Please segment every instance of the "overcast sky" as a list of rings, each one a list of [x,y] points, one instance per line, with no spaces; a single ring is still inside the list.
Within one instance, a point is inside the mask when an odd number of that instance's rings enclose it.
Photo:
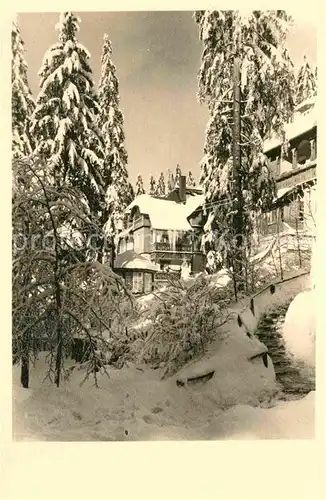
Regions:
[[[190,170],[198,177],[199,171],[199,163],[203,154],[204,137],[207,115],[206,109],[199,105],[196,98],[197,86],[197,74],[200,64],[202,46],[198,38],[198,28],[192,18],[192,12],[159,12],[76,12],[82,20],[78,37],[80,42],[84,44],[91,54],[91,64],[96,85],[99,77],[101,51],[104,32],[109,34],[113,47],[113,60],[116,66],[120,85],[121,108],[125,118],[126,145],[129,157],[129,171],[131,179],[134,183],[138,173],[142,174],[146,186],[151,173],[157,176],[168,168],[174,169],[178,162],[185,174]],[[36,96],[39,90],[39,80],[37,74],[45,52],[58,39],[54,27],[58,19],[59,13],[22,13],[17,16],[26,48],[25,56],[29,67],[29,81],[32,92]],[[316,21],[311,8],[304,11],[292,12],[295,23],[288,38],[288,46],[294,63],[300,66],[305,52],[314,66],[316,62]]]

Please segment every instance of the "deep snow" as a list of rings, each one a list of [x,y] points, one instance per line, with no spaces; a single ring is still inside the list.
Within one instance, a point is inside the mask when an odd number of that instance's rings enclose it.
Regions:
[[[47,381],[43,383],[45,363],[41,357],[32,373],[30,390],[19,386],[19,368],[13,367],[13,431],[15,440],[85,441],[138,440],[257,439],[279,438],[283,439],[314,438],[314,392],[302,400],[282,403],[270,409],[251,406],[259,403],[258,393],[262,395],[262,391],[252,390],[255,386],[253,372],[245,372],[247,379],[240,376],[241,371],[234,369],[235,377],[223,374],[224,365],[210,382],[178,387],[175,377],[161,381],[159,371],[133,366],[120,370],[110,369],[110,379],[105,375],[100,375],[100,389],[94,388],[92,378],[80,386],[85,372],[76,368],[72,373],[70,381],[57,388]],[[274,403],[271,395],[267,400],[265,391],[265,405],[270,406]],[[241,382],[246,391],[239,391],[235,386]],[[266,378],[262,384],[272,385]],[[219,392],[219,386],[225,389]],[[231,388],[231,393],[226,392]]]
[[[283,327],[283,337],[288,350],[296,360],[303,363],[308,369],[315,367],[315,338],[316,332],[315,309],[315,289],[299,293],[292,301],[287,311]]]
[[[46,369],[45,354],[41,354],[31,374],[30,389],[24,389],[20,386],[18,365],[13,367],[13,431],[15,440],[91,441],[132,440],[261,439],[314,439],[314,414],[315,392],[311,393],[301,400],[283,402],[277,401],[277,388],[274,368],[269,356],[266,367],[262,355],[267,348],[254,336],[249,338],[242,328],[225,325],[228,335],[224,340],[211,347],[209,356],[189,364],[168,380],[161,380],[161,371],[142,366],[130,365],[120,370],[109,367],[110,379],[104,374],[99,376],[99,389],[95,388],[92,377],[80,386],[85,374],[83,366],[76,366],[72,372],[70,379],[59,388],[44,379]],[[301,305],[300,325],[309,326],[309,315],[312,310]],[[288,325],[292,333],[297,331],[298,316],[294,315]],[[209,381],[191,380],[195,377],[207,374],[213,371],[214,375]],[[149,307],[152,296],[140,301],[145,309]],[[295,334],[292,341],[298,342]],[[176,384],[181,381],[184,385]]]

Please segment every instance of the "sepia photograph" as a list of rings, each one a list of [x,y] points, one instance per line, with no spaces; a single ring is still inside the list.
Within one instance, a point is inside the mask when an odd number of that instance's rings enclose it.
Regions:
[[[258,10],[18,12],[11,25],[12,203],[12,440],[23,442],[293,440],[315,439],[316,238],[317,186],[317,11],[306,17],[298,10]]]

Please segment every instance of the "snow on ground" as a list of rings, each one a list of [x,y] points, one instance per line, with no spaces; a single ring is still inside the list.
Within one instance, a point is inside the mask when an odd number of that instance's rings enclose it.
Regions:
[[[246,359],[249,347],[242,342],[242,361],[231,356],[227,359],[214,357],[215,376],[207,383],[199,382],[181,387],[176,386],[176,379],[187,375],[185,370],[174,377],[162,381],[160,371],[131,365],[120,370],[109,368],[110,379],[104,374],[99,376],[100,389],[95,388],[91,378],[80,386],[85,371],[75,368],[68,382],[62,382],[62,386],[57,388],[48,381],[43,382],[46,364],[41,356],[31,376],[31,389],[23,389],[19,384],[19,367],[13,367],[13,424],[14,440],[58,441],[165,440],[225,439],[312,438],[314,423],[314,399],[312,394],[304,400],[284,403],[269,409],[251,406],[258,404],[261,396],[266,401],[268,390],[274,387],[273,367],[266,369],[259,360],[251,365]],[[230,347],[224,347],[224,356],[229,351]],[[268,406],[272,404],[270,391]],[[201,367],[206,370],[212,368],[206,365]],[[230,376],[230,364],[234,365]]]
[[[177,373],[176,378],[182,382],[207,375],[214,371],[213,377],[204,384],[199,382],[191,384],[193,392],[199,392],[213,398],[218,408],[226,408],[238,404],[248,404],[257,405],[262,401],[270,400],[277,391],[274,368],[271,359],[267,358],[267,366],[264,365],[262,355],[267,352],[266,346],[254,337],[250,338],[243,332],[236,328],[229,332],[228,338],[220,344],[216,353],[208,358],[188,364]]]
[[[44,354],[40,357],[31,373],[30,389],[22,389],[19,380],[19,367],[13,367],[13,431],[15,440],[96,441],[129,440],[262,439],[278,438],[283,439],[314,438],[314,392],[299,401],[277,402],[274,398],[276,389],[275,374],[270,358],[265,366],[262,355],[267,348],[254,337],[250,339],[242,328],[228,324],[223,329],[229,335],[222,341],[218,341],[210,347],[209,357],[189,364],[176,375],[166,380],[161,380],[161,370],[151,370],[144,366],[131,365],[120,370],[109,367],[110,379],[104,374],[99,376],[99,389],[94,387],[92,377],[81,386],[85,373],[82,368],[75,367],[69,380],[57,388],[47,380],[43,382],[46,369]],[[297,328],[310,324],[300,315],[300,322],[293,322],[297,318],[295,313],[290,325],[297,345]],[[214,375],[209,381],[191,380],[213,371]],[[304,301],[299,308],[307,314],[307,292],[303,293]],[[147,309],[154,297],[152,293],[142,304]],[[177,379],[185,385],[177,386]],[[314,302],[310,294],[310,306]]]
[[[283,337],[287,348],[297,361],[302,362],[310,368],[315,367],[315,337],[316,333],[315,312],[315,290],[310,290],[299,293],[293,300],[287,311],[283,327]]]

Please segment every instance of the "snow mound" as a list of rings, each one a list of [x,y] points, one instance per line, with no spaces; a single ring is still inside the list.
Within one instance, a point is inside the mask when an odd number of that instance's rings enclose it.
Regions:
[[[310,368],[315,367],[315,340],[316,330],[315,307],[315,290],[310,290],[299,293],[293,300],[290,305],[286,314],[283,329],[283,337],[288,350],[295,359]]]
[[[223,344],[219,353],[211,359],[187,367],[183,372],[184,376],[207,370],[209,364],[213,365],[214,375],[211,381],[177,386],[177,376],[162,381],[160,370],[151,370],[145,366],[130,365],[119,370],[108,367],[110,378],[103,374],[99,374],[99,388],[95,388],[92,377],[81,385],[85,372],[82,366],[75,366],[68,381],[63,380],[59,389],[44,378],[46,371],[46,361],[44,355],[40,357],[31,373],[31,389],[22,389],[19,385],[19,367],[14,365],[13,374],[14,396],[13,400],[14,416],[13,425],[15,440],[58,440],[62,441],[109,440],[129,440],[202,439],[205,434],[205,425],[215,421],[224,408],[237,404],[258,404],[262,400],[270,399],[275,391],[275,376],[272,362],[266,368],[260,358],[249,360],[253,356],[267,350],[258,340],[250,340],[244,334],[228,338]]]
[[[183,384],[195,393],[199,392],[206,395],[214,400],[218,408],[223,408],[239,404],[250,404],[257,405],[262,401],[270,398],[276,393],[277,389],[273,364],[267,353],[267,347],[255,337],[249,338],[244,334],[231,334],[221,345],[217,353],[210,358],[192,362],[179,371],[175,377],[179,384]],[[199,382],[214,372],[213,376],[205,383]],[[267,358],[267,367],[264,363],[263,355]]]
[[[281,403],[270,409],[256,408],[246,405],[237,405],[222,414],[213,422],[202,428],[200,431],[211,439],[251,440],[264,439],[314,439],[314,406],[315,392],[311,392],[304,398],[300,400]]]
[[[113,369],[111,379],[100,377],[100,389],[93,388],[91,380],[81,387],[76,373],[73,379],[59,388],[41,385],[29,392],[29,397],[14,403],[14,436],[16,440],[33,441],[118,441],[224,439],[290,439],[313,438],[314,430],[314,393],[299,401],[289,401],[268,409],[239,404],[225,411],[217,406],[217,399],[210,391],[194,390],[189,387],[180,390],[172,381],[161,381],[154,372],[138,372],[134,366],[120,371]]]

